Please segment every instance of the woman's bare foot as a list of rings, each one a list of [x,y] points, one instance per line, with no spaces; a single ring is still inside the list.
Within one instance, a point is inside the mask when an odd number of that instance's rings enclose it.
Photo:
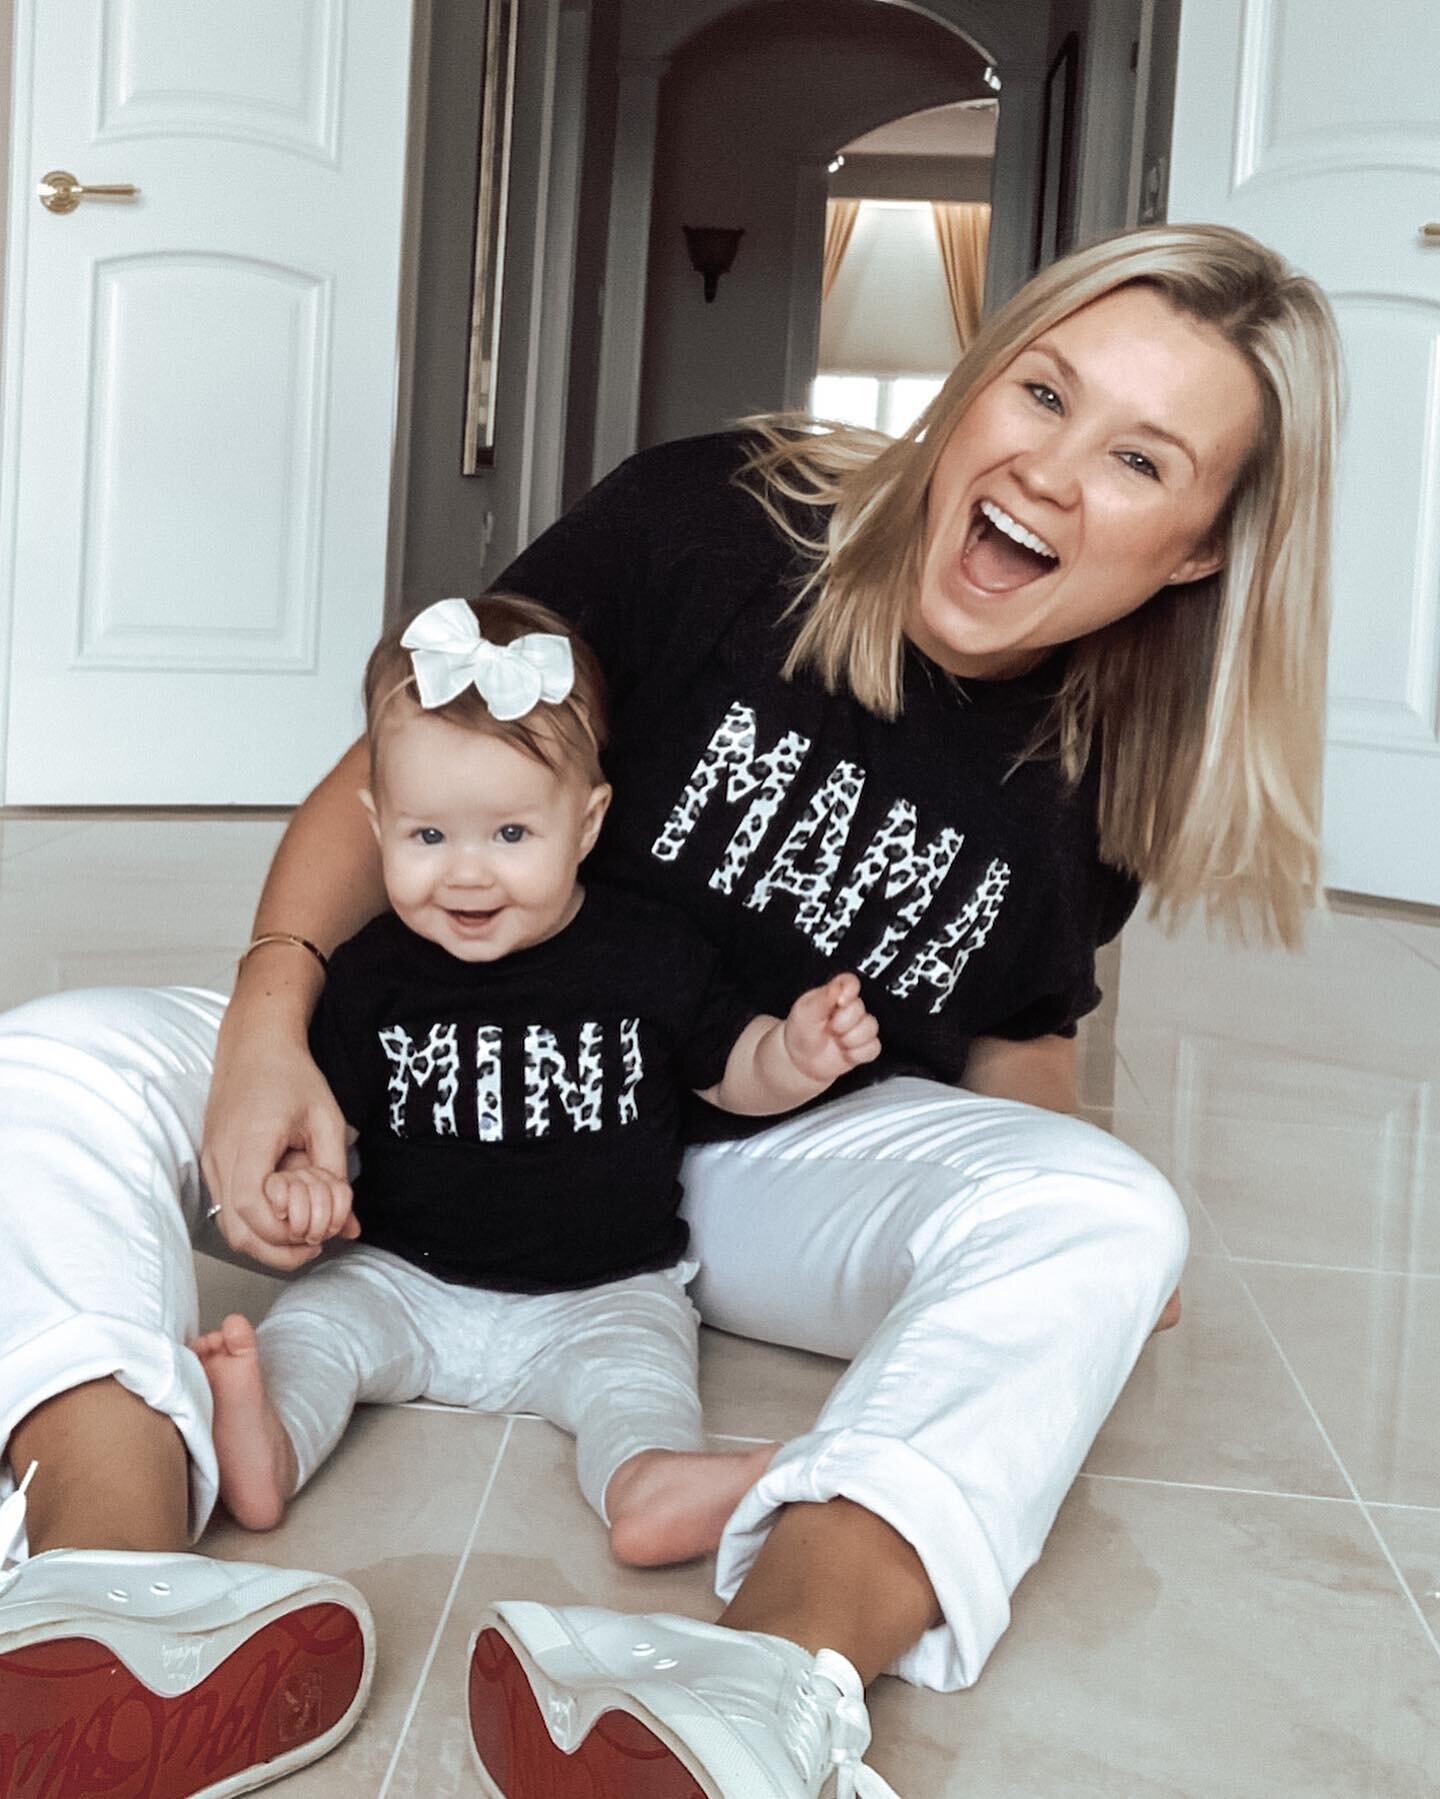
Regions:
[[[1167,1301],[1151,1333],[1155,1334],[1174,1327],[1179,1323],[1182,1313],[1182,1304],[1180,1291],[1178,1287]]]
[[[713,1552],[738,1501],[766,1470],[779,1445],[768,1443],[744,1451],[707,1453],[647,1450],[629,1459],[612,1475],[605,1494],[613,1552],[619,1561],[636,1566],[658,1566],[685,1561]]]
[[[240,1314],[226,1316],[220,1329],[194,1340],[191,1346],[202,1362],[214,1399],[213,1431],[219,1467],[220,1498],[237,1522],[251,1530],[269,1530],[279,1524],[299,1476],[294,1449],[265,1388],[254,1326]]]

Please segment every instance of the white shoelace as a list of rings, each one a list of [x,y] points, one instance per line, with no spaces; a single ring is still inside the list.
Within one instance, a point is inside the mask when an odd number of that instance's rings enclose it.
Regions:
[[[862,1760],[870,1741],[871,1731],[862,1688],[852,1665],[843,1657],[829,1650],[818,1651],[811,1675],[798,1687],[795,1702],[785,1721],[791,1748],[811,1777],[832,1765],[836,1772],[836,1799],[900,1799],[892,1787]]]

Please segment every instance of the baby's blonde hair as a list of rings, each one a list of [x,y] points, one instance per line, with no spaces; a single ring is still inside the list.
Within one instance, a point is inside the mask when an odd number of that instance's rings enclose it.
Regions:
[[[429,714],[510,743],[557,773],[574,770],[594,786],[603,782],[600,758],[607,736],[604,676],[596,656],[561,617],[537,601],[515,594],[490,593],[467,601],[485,640],[502,646],[528,634],[549,633],[565,637],[571,646],[575,675],[572,692],[559,703],[541,702],[520,719],[498,721],[473,685]],[[400,640],[422,607],[393,623],[382,637],[368,660],[364,678],[366,732],[372,767],[372,784],[378,783],[385,726],[399,706],[411,715],[421,711],[410,653]]]

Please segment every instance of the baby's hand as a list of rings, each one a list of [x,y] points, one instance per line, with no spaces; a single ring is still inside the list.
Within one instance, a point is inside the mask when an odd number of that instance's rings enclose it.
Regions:
[[[337,1235],[352,1239],[360,1235],[360,1227],[353,1214],[351,1187],[347,1181],[313,1165],[301,1151],[290,1150],[282,1158],[279,1168],[265,1179],[262,1190],[274,1214],[288,1229],[291,1243],[317,1246]]]
[[[823,986],[804,993],[793,1004],[783,1026],[783,1041],[793,1064],[806,1077],[827,1087],[851,1068],[874,1060],[880,1053],[879,1026],[862,1001],[859,978],[850,972],[835,976]]]

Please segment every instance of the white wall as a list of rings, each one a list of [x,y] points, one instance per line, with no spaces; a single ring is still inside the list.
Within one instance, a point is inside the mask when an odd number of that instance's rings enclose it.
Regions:
[[[8,237],[12,92],[13,69],[14,0],[0,0],[0,301],[3,301],[6,244]]]
[[[863,203],[840,272],[822,310],[819,364],[821,371],[890,375],[946,373],[958,359],[960,350],[930,205],[872,201]]]
[[[715,429],[747,412],[785,404],[788,315],[797,228],[797,190],[801,168],[883,120],[956,99],[984,95],[981,58],[962,38],[916,13],[849,0],[789,0],[729,15],[693,38],[677,53],[661,87],[640,418],[641,444]],[[689,266],[681,227],[686,224],[741,227],[745,231],[734,268],[722,281],[714,304],[704,302],[700,278]],[[813,226],[823,234],[823,186]]]

